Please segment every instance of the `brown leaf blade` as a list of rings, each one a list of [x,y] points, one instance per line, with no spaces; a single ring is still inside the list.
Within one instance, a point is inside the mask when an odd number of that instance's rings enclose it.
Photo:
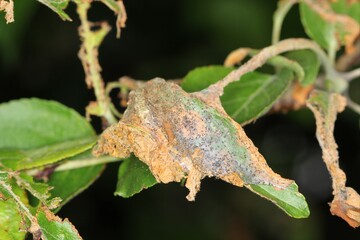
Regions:
[[[346,105],[346,99],[339,94],[335,93],[329,93],[321,91],[314,91],[311,95],[307,103],[308,108],[313,112],[316,120],[316,127],[317,125],[316,135],[323,152],[323,160],[325,163],[332,178],[332,182],[334,199],[330,205],[330,210],[333,215],[336,215],[344,219],[350,226],[355,227],[360,226],[360,195],[354,190],[352,188],[346,187],[346,176],[339,166],[339,157],[336,144],[333,133],[334,129],[334,124],[338,113],[343,111]]]
[[[283,190],[291,184],[291,180],[285,179],[272,171],[262,156],[240,126],[228,116],[219,103],[215,108],[199,99],[199,94],[188,94],[175,84],[167,83],[161,79],[156,79],[148,82],[145,86],[134,91],[130,95],[130,102],[122,120],[117,124],[109,128],[103,133],[94,154],[108,154],[121,158],[128,157],[132,152],[142,161],[148,165],[158,182],[180,182],[183,178],[187,178],[186,185],[190,192],[187,198],[193,201],[200,188],[200,181],[205,177],[216,177],[240,187],[244,185],[255,184],[271,185]],[[210,105],[215,106],[213,99]]]

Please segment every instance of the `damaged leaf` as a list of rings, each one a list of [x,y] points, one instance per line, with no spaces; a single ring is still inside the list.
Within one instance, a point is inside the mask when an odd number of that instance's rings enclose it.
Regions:
[[[346,176],[339,166],[339,156],[335,139],[333,134],[335,121],[338,113],[343,111],[346,105],[346,99],[339,94],[335,93],[329,93],[321,91],[314,91],[308,100],[307,105],[314,114],[316,122],[316,135],[322,150],[322,158],[332,178],[332,183],[334,199],[330,205],[330,210],[333,215],[336,215],[344,219],[350,226],[355,227],[360,226],[360,195],[354,190],[352,188],[346,187]]]
[[[104,131],[94,151],[95,155],[108,154],[115,157],[124,158],[128,157],[133,153],[143,162],[147,165],[157,181],[162,183],[179,182],[186,178],[185,186],[189,189],[188,200],[193,201],[196,194],[200,189],[200,181],[205,177],[215,177],[240,187],[245,186],[252,190],[250,185],[265,185],[274,187],[274,198],[280,196],[293,182],[280,176],[272,171],[262,156],[252,142],[246,135],[242,127],[228,116],[221,106],[219,99],[210,99],[206,94],[200,93],[189,94],[185,92],[176,84],[168,83],[161,79],[155,79],[148,82],[142,87],[130,93],[129,105],[121,121],[117,124],[110,127]],[[294,213],[283,208],[290,216]],[[299,201],[305,201],[302,197]],[[266,196],[258,192],[262,196]]]
[[[47,206],[50,210],[51,209],[57,208],[61,200],[60,198],[51,198],[50,200],[50,191],[52,187],[45,183],[35,181],[32,177],[24,173],[19,174],[14,175],[15,180],[16,178],[17,185],[21,187],[22,189],[26,189],[32,196],[36,198],[40,201],[41,205]]]
[[[144,189],[151,187],[157,183],[155,178],[150,171],[148,166],[142,162],[134,156],[131,156],[123,161],[119,168],[118,175],[118,180],[116,189],[115,194],[116,195],[127,198],[132,196],[137,193],[138,193]]]
[[[331,1],[331,5],[333,9],[337,12],[341,14],[347,15],[351,17],[357,21],[359,24],[360,22],[360,1],[354,0],[337,0],[335,1]]]
[[[26,230],[24,218],[19,211],[18,206],[15,201],[8,196],[6,192],[2,193],[2,188],[0,185],[0,195],[5,196],[0,199],[0,239],[5,240],[24,239],[26,234]],[[18,196],[24,204],[28,205],[28,200],[26,195],[25,190],[21,189],[13,183],[12,189],[17,196]],[[0,181],[4,181],[1,178]]]
[[[50,211],[44,208],[40,208],[38,212],[36,217],[41,233],[41,239],[46,240],[80,240],[82,239],[75,227],[71,223],[68,219],[63,220],[56,216]]]
[[[91,185],[98,177],[102,172],[105,166],[104,164],[99,164],[91,166],[74,169],[60,171],[56,171],[51,174],[49,178],[48,184],[54,188],[50,191],[52,197],[59,197],[62,199],[60,207],[64,205],[73,198],[79,194]],[[68,159],[66,161],[70,162],[75,161],[94,159],[95,157],[92,155],[90,150],[89,150]]]
[[[343,45],[346,47],[346,52],[349,53],[353,51],[356,38],[360,35],[360,26],[358,22],[350,16],[336,12],[337,8],[333,9],[330,3],[332,1],[322,1],[300,0],[300,6],[301,20],[308,35],[326,49],[336,49]]]

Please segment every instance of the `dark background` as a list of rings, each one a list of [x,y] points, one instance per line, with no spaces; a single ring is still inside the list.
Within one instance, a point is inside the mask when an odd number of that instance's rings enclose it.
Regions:
[[[332,200],[330,178],[321,159],[321,152],[316,141],[314,121],[311,113],[307,109],[283,115],[277,114],[264,117],[244,128],[267,159],[270,166],[284,177],[295,179],[301,192],[307,197],[312,216],[301,220],[290,218],[272,204],[245,189],[241,189],[215,179],[205,179],[195,202],[188,202],[185,198],[187,190],[176,183],[155,186],[129,199],[114,197],[118,164],[110,164],[101,177],[92,187],[73,200],[60,211],[60,216],[69,218],[85,239],[225,239],[308,239],[360,239],[360,231],[352,229],[341,219],[330,215],[328,203]],[[230,51],[239,47],[261,48],[271,43],[272,14],[276,7],[276,0],[124,0],[129,18],[120,40],[115,40],[115,29],[107,36],[100,50],[100,60],[105,81],[113,81],[124,74],[139,79],[150,79],[157,76],[168,79],[182,77],[190,70],[198,66],[221,64]],[[54,13],[34,0],[15,1],[15,23],[7,26],[0,20],[0,102],[29,97],[36,97],[58,101],[84,114],[84,109],[88,102],[94,99],[92,91],[86,88],[82,67],[77,57],[80,42],[77,33],[78,21],[73,3],[67,10],[74,22],[63,22]],[[341,166],[347,174],[348,185],[360,192],[360,143],[359,116],[348,110],[339,116],[335,131],[335,136],[339,145]],[[285,20],[283,38],[304,36],[296,6]],[[113,26],[115,20],[112,13],[99,3],[94,3],[89,17],[94,20],[107,19]],[[354,97],[358,97],[359,85],[359,81],[354,83]],[[93,120],[95,127],[99,129],[99,121]]]

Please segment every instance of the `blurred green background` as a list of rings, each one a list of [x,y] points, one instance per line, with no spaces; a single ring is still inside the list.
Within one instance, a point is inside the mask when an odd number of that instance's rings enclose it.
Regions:
[[[295,179],[308,201],[311,212],[310,218],[299,220],[290,218],[272,204],[245,189],[241,189],[215,179],[205,179],[195,202],[188,202],[185,198],[187,190],[178,184],[157,185],[129,199],[114,197],[118,164],[110,164],[100,179],[89,189],[66,205],[59,213],[61,217],[68,217],[86,240],[111,239],[220,239],[228,240],[243,239],[308,239],[360,239],[360,231],[352,229],[343,221],[330,215],[328,204],[332,199],[330,178],[321,159],[321,152],[315,138],[315,128],[312,115],[307,109],[283,115],[277,114],[264,117],[246,127],[246,131],[267,159],[270,166],[284,177]],[[100,50],[100,60],[106,81],[113,81],[124,74],[139,79],[150,79],[154,77],[173,78],[183,77],[188,71],[198,66],[221,64],[230,51],[239,47],[261,48],[270,44],[273,12],[276,8],[277,0],[124,0],[129,18],[120,40],[116,40],[114,29],[106,38]],[[84,109],[88,102],[94,98],[92,91],[86,88],[82,67],[77,55],[80,43],[77,33],[78,21],[73,3],[67,10],[74,22],[64,22],[55,14],[34,0],[15,1],[15,23],[8,25],[0,20],[0,102],[29,97],[36,97],[58,101],[84,114]],[[339,146],[341,166],[347,173],[348,185],[360,192],[360,142],[359,117],[348,109],[338,117],[335,133]],[[306,37],[299,20],[298,7],[294,7],[285,21],[282,37]],[[114,15],[100,3],[94,3],[89,17],[94,20],[106,19],[114,26]],[[360,86],[359,81],[353,83],[353,95],[359,99]],[[99,122],[94,118],[93,123],[99,129]]]

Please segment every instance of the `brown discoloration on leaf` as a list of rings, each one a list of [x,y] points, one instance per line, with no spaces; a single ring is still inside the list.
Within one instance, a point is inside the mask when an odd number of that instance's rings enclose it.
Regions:
[[[314,113],[317,128],[316,133],[317,138],[321,147],[323,151],[323,159],[333,179],[333,183],[334,195],[338,194],[345,186],[346,177],[343,171],[339,167],[339,158],[337,149],[338,147],[335,141],[333,134],[334,128],[334,124],[338,113],[343,111],[346,105],[346,99],[338,94],[328,94],[324,92],[320,92],[315,91],[311,95],[309,100],[307,104],[308,108]]]
[[[121,121],[104,131],[95,150],[95,155],[106,154],[122,158],[126,157],[133,153],[142,161],[148,165],[150,170],[159,182],[180,182],[183,178],[187,178],[186,185],[190,192],[187,198],[193,201],[200,188],[200,180],[205,177],[216,177],[238,186],[250,184],[268,184],[284,190],[292,181],[282,178],[268,167],[265,160],[258,150],[247,136],[241,126],[231,119],[221,107],[219,98],[212,98],[203,93],[188,94],[174,83],[168,83],[161,79],[154,79],[143,86],[130,93],[129,105]]]
[[[43,207],[42,206],[41,211],[43,211],[45,214],[46,218],[50,221],[62,222],[62,219],[61,218],[57,216],[49,210],[47,208]]]
[[[314,89],[314,85],[310,85],[305,87],[301,86],[298,82],[294,82],[292,86],[283,96],[277,103],[276,102],[270,111],[271,112],[281,112],[285,113],[292,110],[297,110],[305,106],[306,104],[306,100],[307,100],[309,96],[311,91]]]
[[[57,222],[63,224],[65,223],[69,225],[74,233],[77,235],[77,239],[82,239],[77,230],[71,222],[66,218],[63,220],[59,217],[57,216],[47,208],[46,207],[42,207],[38,209],[38,214],[43,213],[45,214],[46,219],[50,222]],[[43,239],[42,233],[41,235],[42,239]],[[42,231],[41,228],[40,231]]]
[[[231,52],[226,58],[224,62],[224,66],[230,67],[240,63],[247,55],[248,57],[248,55],[251,50],[250,48],[240,48]]]
[[[350,69],[351,69],[352,66],[355,66],[359,64],[360,62],[360,36],[359,36],[354,45],[354,51],[353,51],[350,53],[345,53],[338,58],[336,64],[336,69],[339,71],[346,71]]]
[[[314,86],[312,85],[304,87],[302,86],[297,82],[295,82],[292,93],[292,98],[294,101],[294,107],[292,107],[296,110],[300,108],[301,107],[305,106],[307,100],[310,94],[310,93],[314,88]]]
[[[343,111],[346,105],[346,99],[342,96],[336,93],[331,94],[323,92],[313,92],[307,104],[314,114],[317,128],[316,133],[317,138],[322,149],[323,159],[332,178],[332,183],[334,199],[330,205],[331,207],[331,213],[340,217],[349,223],[353,227],[358,227],[360,224],[360,197],[353,188],[346,187],[346,176],[339,166],[339,157],[336,144],[333,133],[335,120],[338,113]]]
[[[329,1],[323,1],[301,0],[305,3],[320,16],[326,21],[334,25],[338,33],[344,34],[344,39],[341,39],[341,36],[337,36],[339,42],[343,42],[346,48],[346,52],[349,54],[354,51],[354,44],[357,38],[360,34],[360,25],[352,18],[346,15],[339,14],[334,12],[331,8]]]
[[[230,173],[230,174],[223,176],[223,180],[236,186],[241,187],[245,184],[244,183],[243,181],[238,174],[234,173]]]
[[[3,11],[5,12],[5,19],[7,24],[13,22],[14,22],[14,5],[13,0],[0,0],[0,12]]]
[[[349,187],[347,187],[345,191],[340,194],[342,195],[337,195],[334,199],[330,205],[330,210],[333,215],[336,215],[344,219],[348,224],[354,228],[359,227],[360,225],[360,197],[358,193],[353,189]]]

